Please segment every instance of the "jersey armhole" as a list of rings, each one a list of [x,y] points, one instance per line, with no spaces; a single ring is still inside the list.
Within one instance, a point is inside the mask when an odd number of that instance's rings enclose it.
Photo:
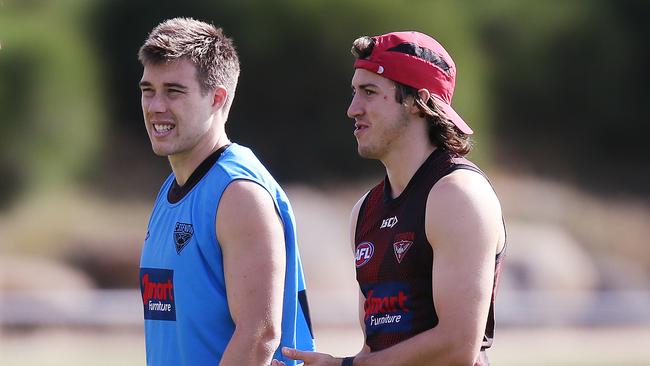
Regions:
[[[366,214],[365,213],[365,209],[369,200],[372,190],[371,190],[366,193],[363,201],[360,207],[359,206],[359,211],[357,215],[355,226],[355,231],[353,240],[356,242],[357,232],[358,232],[361,221],[362,215]]]

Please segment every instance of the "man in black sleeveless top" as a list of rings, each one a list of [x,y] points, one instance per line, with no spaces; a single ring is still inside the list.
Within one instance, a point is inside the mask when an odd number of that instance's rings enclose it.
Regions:
[[[360,320],[365,336],[365,346],[356,356],[339,359],[325,354],[288,349],[282,350],[286,356],[305,361],[305,365],[446,365],[489,365],[485,350],[491,346],[494,327],[494,301],[505,245],[505,231],[499,201],[483,172],[464,157],[472,147],[468,137],[474,132],[451,107],[456,71],[453,60],[440,44],[427,35],[415,32],[397,32],[374,37],[361,37],[354,42],[352,52],[356,58],[354,75],[352,81],[353,97],[347,115],[354,120],[359,155],[380,160],[386,168],[386,178],[367,193],[353,208],[350,227],[360,293]]]

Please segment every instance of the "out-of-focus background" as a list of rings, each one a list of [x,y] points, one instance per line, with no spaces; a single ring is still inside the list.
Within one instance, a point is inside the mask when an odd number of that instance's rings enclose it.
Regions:
[[[0,365],[141,365],[145,363],[138,275],[139,255],[153,199],[169,169],[165,159],[153,156],[142,121],[138,85],[142,70],[135,54],[148,33],[159,21],[176,16],[189,16],[222,25],[238,46],[242,65],[240,83],[227,128],[231,139],[252,147],[286,189],[296,213],[318,349],[338,355],[355,354],[363,343],[356,319],[356,286],[348,237],[348,214],[355,201],[384,174],[381,164],[357,158],[351,121],[346,116],[352,71],[351,42],[359,36],[398,30],[420,30],[436,37],[456,60],[458,75],[454,106],[476,130],[476,147],[471,156],[489,174],[500,197],[509,229],[509,249],[497,304],[497,332],[491,358],[494,365],[646,365],[650,356],[650,154],[646,153],[649,125],[645,110],[650,74],[650,57],[646,41],[650,33],[650,2],[642,0],[544,1],[479,1],[299,0],[253,1],[0,0]]]

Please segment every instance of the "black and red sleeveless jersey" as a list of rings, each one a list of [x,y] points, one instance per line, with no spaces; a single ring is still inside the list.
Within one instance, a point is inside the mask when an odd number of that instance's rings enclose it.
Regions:
[[[438,180],[457,169],[469,169],[486,176],[476,165],[443,149],[436,149],[419,168],[399,197],[392,199],[390,184],[387,177],[370,191],[361,206],[355,231],[357,281],[366,299],[364,303],[366,342],[372,352],[384,349],[438,325],[438,317],[433,303],[432,290],[432,265],[434,252],[425,235],[425,213],[428,194]],[[494,299],[503,250],[495,258],[495,279],[488,319],[481,351],[491,346],[494,327]]]

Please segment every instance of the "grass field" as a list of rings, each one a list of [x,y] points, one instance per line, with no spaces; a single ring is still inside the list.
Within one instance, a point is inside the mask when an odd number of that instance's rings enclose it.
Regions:
[[[635,328],[557,329],[516,329],[499,329],[494,348],[489,354],[493,366],[638,366],[647,365],[650,358],[650,328]],[[0,364],[4,366],[71,366],[92,365],[96,366],[113,365],[127,366],[144,365],[144,345],[141,333],[133,330],[116,332],[52,330],[18,334],[0,334]],[[325,328],[315,330],[319,350],[341,356],[355,353],[361,345],[361,335],[357,330],[348,328],[339,329]]]

